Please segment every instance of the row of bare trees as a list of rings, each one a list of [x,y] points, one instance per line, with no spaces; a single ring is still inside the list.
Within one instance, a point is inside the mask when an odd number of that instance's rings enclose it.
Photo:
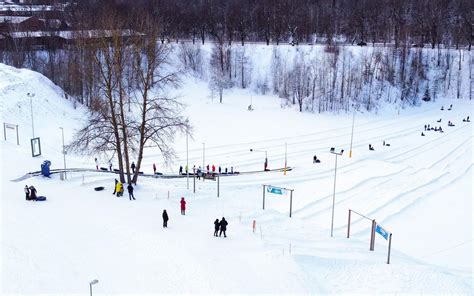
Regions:
[[[406,43],[421,45],[429,43],[433,48],[439,44],[458,47],[464,45],[471,47],[474,36],[474,3],[470,0],[257,0],[101,0],[84,0],[68,7],[69,22],[75,26],[80,26],[89,18],[93,18],[101,11],[115,10],[125,16],[131,11],[141,9],[149,13],[158,27],[161,40],[187,38],[204,42],[206,38],[229,42],[261,41],[278,43],[291,41],[295,43],[310,42],[320,39],[330,43],[335,41],[371,43],[393,43],[397,48]]]

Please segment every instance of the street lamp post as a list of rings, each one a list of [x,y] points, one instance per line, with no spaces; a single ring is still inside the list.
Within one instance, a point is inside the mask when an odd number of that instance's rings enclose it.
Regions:
[[[265,160],[264,169],[266,172],[268,165],[268,161],[267,152],[266,150],[262,150],[250,149],[250,152],[264,152],[265,154]]]
[[[66,169],[66,158],[65,156],[66,154],[64,142],[64,129],[65,128],[61,127],[60,128],[62,132],[62,138],[63,154],[64,171],[65,180],[66,178],[67,180]]]
[[[330,150],[330,154],[331,153],[335,155],[335,164],[334,183],[333,196],[332,209],[331,228],[331,237],[333,237],[333,232],[334,216],[335,198],[336,182],[337,164],[337,156],[341,156],[342,155],[344,150],[342,150],[339,152],[335,152],[335,148],[333,146]]]
[[[30,99],[31,116],[32,126],[32,130],[33,138],[35,138],[34,127],[33,111],[32,100],[32,98],[36,95],[33,93],[27,93],[27,95]]]
[[[201,143],[203,144],[203,162],[202,171],[202,175],[204,175],[203,172],[204,172],[205,164],[205,143]],[[203,180],[204,182],[204,177],[202,178]]]
[[[90,296],[92,296],[92,285],[94,285],[98,283],[99,281],[96,279],[95,279],[91,281],[90,284]]]
[[[354,130],[355,114],[356,112],[354,108],[353,119],[352,124],[351,139],[350,147],[349,156],[351,159],[352,155],[352,151],[353,135]]]
[[[188,142],[188,127],[189,121],[190,120],[186,119],[186,166],[187,184],[187,189],[189,189],[189,165]]]

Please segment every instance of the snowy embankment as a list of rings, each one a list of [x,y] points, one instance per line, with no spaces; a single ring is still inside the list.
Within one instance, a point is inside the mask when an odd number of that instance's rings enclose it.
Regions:
[[[206,85],[189,81],[181,91],[194,132],[189,144],[189,164],[202,167],[203,146],[205,142],[205,163],[245,171],[262,169],[264,152],[249,152],[250,148],[267,152],[270,168],[284,167],[286,142],[288,163],[294,169],[285,176],[281,173],[262,173],[220,178],[220,198],[216,197],[216,181],[198,181],[193,195],[193,180],[179,179],[164,180],[141,178],[135,190],[137,201],[131,202],[126,196],[119,198],[112,195],[114,175],[94,173],[72,173],[62,182],[56,174],[50,178],[36,177],[20,182],[9,181],[31,171],[39,170],[43,160],[51,160],[53,169],[63,167],[61,126],[67,143],[85,113],[62,98],[63,92],[42,76],[27,70],[17,70],[0,64],[0,103],[3,122],[20,125],[20,146],[11,130],[7,130],[7,141],[1,141],[1,224],[2,294],[74,294],[87,295],[90,281],[96,277],[100,282],[93,287],[94,294],[225,293],[461,293],[470,294],[473,288],[472,257],[472,168],[473,126],[461,119],[474,114],[472,102],[445,99],[413,109],[381,110],[378,115],[356,113],[352,158],[348,157],[351,136],[352,114],[304,114],[281,108],[277,99],[267,96],[253,96],[254,111],[247,112],[248,92],[235,91],[227,95],[223,105],[210,98]],[[346,238],[348,209],[353,209],[375,220],[393,234],[391,264],[386,264],[387,242],[377,233],[374,252],[369,251],[370,221],[353,216],[350,239]],[[151,149],[146,152],[143,170],[149,174],[155,161],[159,171],[174,172],[186,162],[185,135],[180,135],[175,144],[179,159],[169,168],[163,167],[158,152]],[[289,196],[266,195],[266,211],[262,210],[262,183],[294,189],[292,218],[288,218]],[[338,160],[333,239],[330,234],[334,174],[334,156],[328,152],[330,147],[346,150]],[[27,93],[34,93],[33,102],[35,135],[41,138],[42,155],[32,159],[29,140],[32,136],[30,102]],[[227,239],[212,237],[213,221],[224,216],[229,222]],[[35,185],[39,194],[48,196],[47,202],[27,202],[22,191],[26,184]],[[67,166],[93,168],[94,154],[87,158],[67,154]],[[425,124],[444,127],[444,133],[429,131],[424,138],[420,136]],[[169,229],[161,228],[161,212],[166,208],[170,216]],[[185,217],[179,214],[179,198],[186,197],[188,208]],[[440,106],[453,103],[453,111],[440,111]],[[321,159],[321,164],[311,164],[314,153]],[[105,191],[93,191],[95,186],[105,186]],[[252,232],[252,220],[256,220],[256,233]],[[447,120],[455,122],[455,127],[447,127]],[[367,150],[368,144],[373,144],[375,151]],[[100,157],[101,163],[106,166],[106,157]],[[381,146],[383,139],[392,146]]]

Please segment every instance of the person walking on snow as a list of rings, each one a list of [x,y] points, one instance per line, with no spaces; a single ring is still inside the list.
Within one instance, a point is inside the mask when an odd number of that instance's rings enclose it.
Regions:
[[[166,211],[166,208],[163,212],[162,216],[163,220],[163,228],[167,228],[167,223],[169,219],[168,215]]]
[[[127,188],[129,195],[129,199],[131,200],[133,200],[131,199],[136,200],[134,197],[133,192],[134,189],[132,185],[130,183],[127,187]]]
[[[153,169],[155,175],[156,173],[156,166],[154,162],[153,164]]]
[[[135,173],[135,170],[136,166],[134,162],[132,160],[131,168],[133,173]]]
[[[28,187],[28,185],[25,185],[24,191],[26,196],[26,200],[30,200],[30,191]]]
[[[182,197],[180,202],[181,214],[184,215],[185,215],[186,203],[185,199],[183,198],[185,197]]]
[[[109,170],[112,171],[112,163],[113,162],[109,161]]]
[[[214,222],[214,236],[216,237],[218,236],[218,232],[220,227],[220,223],[218,219],[217,218]]]
[[[179,168],[179,175],[182,175],[183,171],[183,167],[181,165]]]
[[[212,171],[214,174],[216,167],[215,169],[215,165],[212,165]]]
[[[186,165],[185,168],[185,173],[188,174],[188,165]]]
[[[219,238],[224,232],[224,237],[226,237],[226,228],[228,224],[229,223],[225,220],[224,216],[220,222],[220,229]]]
[[[94,159],[96,166],[96,170],[99,170],[99,163],[97,158],[95,158],[95,161]]]

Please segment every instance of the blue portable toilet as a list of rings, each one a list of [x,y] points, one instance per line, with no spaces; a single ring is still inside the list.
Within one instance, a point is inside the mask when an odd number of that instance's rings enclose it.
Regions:
[[[41,166],[41,171],[42,175],[46,177],[50,177],[50,169],[51,161],[47,160],[45,160]]]

